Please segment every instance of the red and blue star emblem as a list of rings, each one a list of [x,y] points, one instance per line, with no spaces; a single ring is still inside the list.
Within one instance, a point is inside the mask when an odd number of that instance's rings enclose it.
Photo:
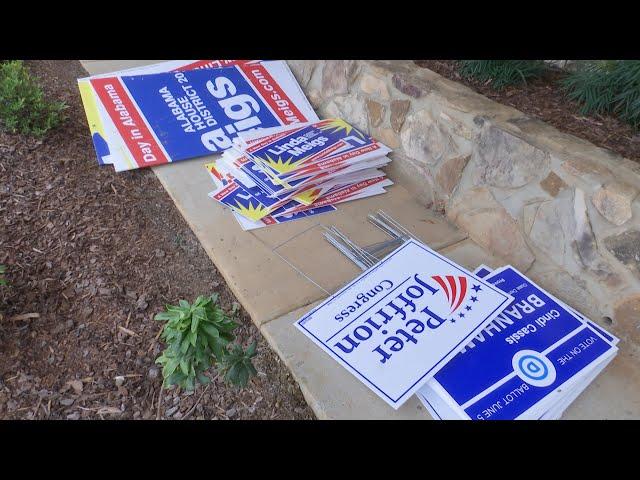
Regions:
[[[460,307],[464,307],[462,311],[457,315],[462,320],[465,316],[465,312],[470,312],[472,309],[472,304],[478,301],[477,295],[482,289],[480,285],[474,284],[468,289],[467,276],[460,276],[446,275],[444,276],[436,275],[431,277],[436,282],[439,284],[449,303],[451,308],[449,315],[454,314]],[[471,295],[469,299],[471,303],[467,304],[463,304],[470,290],[474,291],[475,295]],[[450,321],[455,322],[454,316]]]

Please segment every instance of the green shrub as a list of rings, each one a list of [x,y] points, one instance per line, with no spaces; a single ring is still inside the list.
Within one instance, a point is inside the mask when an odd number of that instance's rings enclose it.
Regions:
[[[46,100],[43,91],[26,69],[22,61],[17,60],[0,63],[0,122],[10,133],[20,133],[41,136],[59,124],[63,119],[62,111],[67,107],[63,102]]]
[[[543,74],[546,68],[543,61],[537,60],[461,60],[459,63],[459,72],[463,77],[470,78],[483,82],[488,82],[494,89],[499,90],[510,85],[525,83],[527,79],[538,77]]]
[[[612,61],[592,61],[582,62],[577,70],[569,74],[562,82],[568,98],[581,104],[581,113],[585,115],[595,113],[616,115],[636,128],[640,128],[640,60],[614,60]]]
[[[240,345],[229,346],[235,338],[233,331],[239,326],[219,307],[217,293],[209,297],[199,296],[192,305],[181,299],[178,306],[166,305],[166,311],[156,315],[154,319],[168,322],[163,329],[162,337],[168,345],[156,362],[163,366],[162,372],[164,378],[163,387],[177,385],[188,390],[193,390],[197,382],[207,384],[209,379],[204,373],[215,364],[219,366],[226,382],[245,387],[251,376],[257,373],[250,359],[256,355],[256,346],[255,341],[244,353]]]
[[[4,277],[4,275],[6,271],[6,266],[0,264],[0,286],[9,284],[8,283],[7,281]]]

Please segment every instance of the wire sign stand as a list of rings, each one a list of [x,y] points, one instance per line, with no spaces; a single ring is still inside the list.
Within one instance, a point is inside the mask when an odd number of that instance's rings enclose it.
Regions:
[[[411,238],[421,241],[394,219],[383,211],[380,210],[367,216],[368,221],[392,238],[386,241],[380,242],[364,247],[359,246],[334,226],[324,227],[323,237],[330,243],[354,263],[363,271],[369,269],[381,260],[389,253]]]

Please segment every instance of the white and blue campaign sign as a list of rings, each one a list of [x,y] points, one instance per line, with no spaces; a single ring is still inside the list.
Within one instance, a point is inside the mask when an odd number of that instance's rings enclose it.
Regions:
[[[136,164],[132,158],[128,158],[129,154],[105,108],[98,100],[90,80],[98,78],[114,77],[119,75],[128,76],[176,71],[185,71],[197,69],[206,69],[228,67],[235,65],[247,65],[260,63],[260,60],[171,60],[141,67],[139,66],[119,71],[96,75],[78,80],[79,87],[83,104],[91,132],[99,164],[102,165],[115,163],[116,169],[123,160],[129,160],[129,164]]]
[[[601,372],[607,366],[609,361],[603,362],[589,373],[574,387],[555,405],[548,411],[539,418],[543,420],[548,419],[558,419],[563,415],[564,411],[591,383]],[[613,345],[617,345],[620,339],[608,332],[594,322],[587,318],[571,307],[564,303],[556,299],[564,308],[571,312],[597,332],[606,340]],[[486,277],[492,272],[491,268],[481,264],[473,273],[482,278]]]
[[[83,100],[87,112],[93,108],[104,125],[103,137],[107,137],[108,148],[102,163],[112,163],[118,171],[153,166],[221,152],[231,147],[239,132],[294,124],[318,120],[316,115],[284,61],[258,62],[246,62],[220,68],[181,69],[169,72],[134,74],[121,73],[112,75],[92,77],[82,84],[90,86],[92,95],[85,93]]]
[[[595,379],[607,366],[614,357],[612,356],[607,360],[600,363],[588,373],[585,373],[585,377],[570,390],[566,394],[561,400],[548,411],[539,418],[543,420],[550,419],[560,419],[564,412],[576,399]]]
[[[511,296],[417,241],[409,240],[380,262],[361,275],[296,322],[296,326],[309,338],[394,408],[400,407],[420,386],[434,375],[513,300]]]
[[[516,419],[539,418],[566,395],[571,393],[592,371],[611,359],[617,352],[617,348],[557,300],[511,266],[507,266],[493,272],[485,278],[496,287],[514,296],[515,300],[449,362],[419,393],[419,398],[434,401],[434,393],[445,401],[458,418],[477,419]]]
[[[249,155],[265,167],[266,172],[282,180],[305,176],[325,170],[337,167],[351,159],[357,158],[361,160],[383,156],[390,152],[389,148],[381,144],[341,119],[326,119],[290,131],[268,142],[260,142],[247,148]]]
[[[572,387],[565,390],[565,394],[543,414],[538,417],[538,411],[534,415],[541,420],[558,419],[563,415],[565,409],[582,393],[610,362],[614,358],[609,356],[609,359],[602,362],[588,372],[586,370],[581,380]],[[430,387],[431,382],[427,382],[417,393],[417,395],[434,419],[468,419],[468,416],[459,413],[439,395],[434,392]],[[589,325],[611,344],[616,345],[619,339],[607,332],[590,320],[585,318],[566,304],[558,302],[565,308],[573,313],[579,318]],[[492,272],[491,268],[484,265],[481,265],[473,271],[478,276],[484,278]],[[492,331],[487,326],[486,330]]]
[[[615,345],[619,342],[619,338],[608,332],[594,322],[580,314],[579,312],[558,299],[555,299],[558,303],[571,312],[581,320],[586,323],[596,331],[611,344]],[[474,272],[479,277],[484,278],[488,276],[493,270],[489,267],[483,264],[483,265],[478,266]]]

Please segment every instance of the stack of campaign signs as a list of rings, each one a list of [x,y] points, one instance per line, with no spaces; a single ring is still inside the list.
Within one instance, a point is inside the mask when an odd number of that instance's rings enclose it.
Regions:
[[[233,60],[173,60],[152,65],[84,78],[78,82],[99,165],[112,165],[117,172],[154,166],[216,154],[225,155],[206,166],[216,187],[210,196],[231,209],[244,231],[334,211],[337,203],[382,193],[392,183],[379,168],[387,164],[390,149],[340,119],[319,120],[285,61]]]
[[[117,172],[165,164],[219,153],[231,147],[240,132],[317,121],[317,117],[285,61],[229,60],[174,60],[144,67],[88,77],[78,81],[99,164],[112,164]]]
[[[239,134],[234,147],[226,150],[219,160],[206,165],[216,188],[210,193],[210,197],[231,209],[244,231],[336,210],[334,204],[384,193],[385,187],[393,184],[380,169],[391,161],[386,155],[392,150],[340,119],[327,119],[319,121],[244,133]]]
[[[558,419],[574,399],[582,392],[616,355],[618,339],[542,289],[513,267],[508,266],[492,271],[484,266],[472,273],[418,241],[411,239],[296,322],[296,326],[315,343],[396,410],[415,393],[435,419]]]
[[[613,359],[617,353],[617,338],[541,288],[513,267],[506,266],[493,271],[484,265],[475,270],[475,274],[514,297],[514,301],[465,346],[452,360],[418,391],[418,396],[435,419],[559,419],[564,411]]]

